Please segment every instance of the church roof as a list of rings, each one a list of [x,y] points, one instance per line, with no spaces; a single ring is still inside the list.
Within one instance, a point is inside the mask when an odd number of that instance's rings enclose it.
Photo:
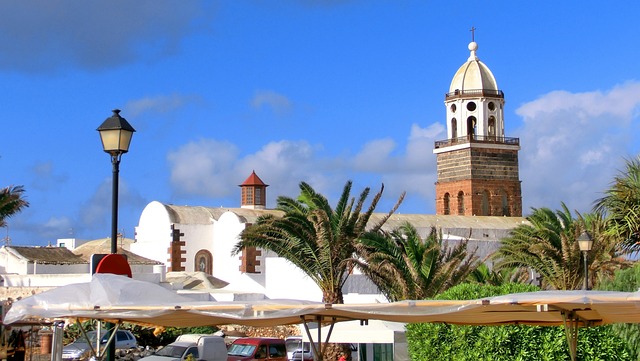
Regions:
[[[453,93],[457,91],[461,92],[475,90],[485,90],[498,91],[499,89],[494,76],[488,67],[478,59],[476,53],[478,46],[476,42],[471,42],[468,47],[470,51],[470,55],[468,59],[458,70],[454,76],[450,86],[450,93]]]
[[[277,210],[268,210],[260,209],[216,207],[190,206],[181,206],[162,204],[167,210],[171,223],[188,224],[212,224],[214,220],[218,220],[225,212],[233,212],[242,222],[253,223],[261,216],[270,213],[281,216],[282,212]]]
[[[262,186],[268,186],[259,178],[255,172],[256,171],[252,171],[252,174],[239,186],[253,186],[257,185]]]
[[[89,262],[93,254],[109,254],[111,249],[111,238],[104,238],[87,242],[77,247],[73,251],[74,254],[82,258],[84,261]],[[163,263],[143,257],[129,251],[129,245],[135,241],[127,238],[118,238],[117,254],[124,254],[127,258],[128,263],[131,265],[159,265]]]

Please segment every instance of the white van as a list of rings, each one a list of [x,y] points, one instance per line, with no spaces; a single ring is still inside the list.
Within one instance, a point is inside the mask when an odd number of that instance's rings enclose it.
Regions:
[[[178,337],[176,341],[162,348],[152,355],[139,359],[146,361],[185,361],[189,356],[193,356],[193,360],[212,361],[227,361],[227,346],[221,336],[184,334]]]

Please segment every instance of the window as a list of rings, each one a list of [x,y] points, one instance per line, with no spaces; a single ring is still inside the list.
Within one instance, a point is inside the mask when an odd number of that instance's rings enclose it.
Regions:
[[[253,204],[254,202],[253,188],[251,187],[247,187],[243,188],[245,191],[245,204]]]
[[[502,204],[502,210],[503,216],[511,216],[508,202],[508,198],[506,193],[503,189],[501,192]]]
[[[258,349],[255,354],[255,358],[258,359],[262,359],[267,357],[267,346],[265,345],[260,345],[258,348]]]
[[[189,355],[193,355],[195,361],[196,360],[197,360],[199,356],[198,349],[197,347],[190,347],[185,353],[184,357],[186,360]]]
[[[443,211],[445,215],[449,215],[450,213],[450,195],[449,193],[445,193],[443,199]]]
[[[262,189],[260,188],[256,188],[255,191],[255,204],[259,205],[263,204],[262,201]]]
[[[495,104],[493,102],[489,102],[488,104],[488,108],[490,111],[494,111],[495,109]]]
[[[457,122],[456,118],[452,118],[451,123],[452,134],[451,138],[454,139],[458,138],[457,137]]]
[[[489,216],[491,215],[490,211],[489,196],[489,192],[485,189],[482,193],[481,207],[483,216]]]
[[[467,120],[467,135],[475,139],[476,131],[477,120],[476,117],[472,116],[469,116]]]
[[[456,105],[455,104],[451,104],[450,109],[452,113],[455,113],[457,109]]]
[[[474,102],[470,102],[466,104],[468,105],[466,106],[468,111],[475,111],[476,109],[476,103]]]
[[[464,215],[465,211],[464,200],[464,194],[461,190],[458,194],[458,214],[460,215]]]
[[[488,135],[490,138],[491,139],[495,140],[496,132],[496,125],[495,127],[496,120],[494,116],[490,116],[488,120]]]

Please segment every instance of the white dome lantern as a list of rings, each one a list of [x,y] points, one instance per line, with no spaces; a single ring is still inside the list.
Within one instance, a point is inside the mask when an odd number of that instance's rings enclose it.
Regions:
[[[471,91],[477,91],[481,90],[497,92],[499,90],[495,78],[489,68],[482,62],[478,58],[476,54],[478,47],[477,42],[471,42],[468,47],[470,51],[470,55],[466,63],[463,64],[458,70],[454,76],[450,86],[449,92],[453,94],[456,90],[460,92]]]
[[[465,138],[469,140],[496,140],[504,138],[504,121],[503,117],[504,93],[499,89],[495,78],[491,71],[477,56],[478,44],[473,40],[468,46],[470,54],[467,60],[457,71],[453,77],[449,90],[445,97],[445,105],[447,109],[447,127],[448,139],[454,141],[460,138]]]

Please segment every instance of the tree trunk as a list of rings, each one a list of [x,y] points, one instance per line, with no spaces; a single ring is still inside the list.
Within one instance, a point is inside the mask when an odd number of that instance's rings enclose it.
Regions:
[[[331,339],[329,339],[329,343],[326,348],[322,356],[322,361],[337,361],[342,353],[347,359],[347,361],[351,361],[351,348],[350,344],[331,343]],[[323,302],[326,304],[343,304],[344,302],[342,290],[323,290]],[[322,335],[323,339],[327,335]]]

